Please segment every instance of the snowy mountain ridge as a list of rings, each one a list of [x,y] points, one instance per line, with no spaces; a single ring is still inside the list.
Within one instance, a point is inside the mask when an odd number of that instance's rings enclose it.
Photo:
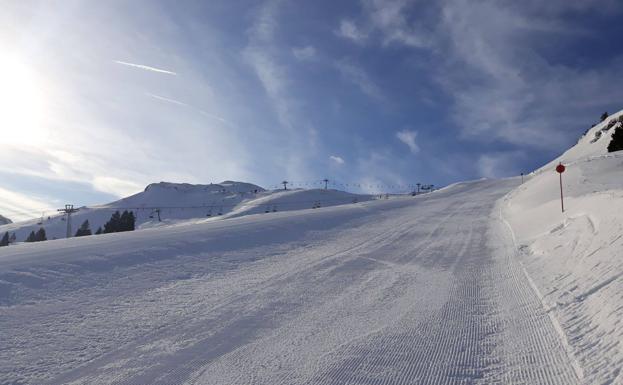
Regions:
[[[308,190],[298,189],[278,190],[268,191],[261,187],[251,183],[232,181],[226,181],[216,184],[198,184],[163,182],[149,184],[143,191],[107,204],[79,208],[77,213],[72,215],[72,235],[84,221],[88,220],[93,233],[107,222],[115,211],[132,211],[135,215],[137,228],[159,227],[191,220],[215,220],[270,212],[312,209],[371,200],[373,196],[356,194],[329,189],[325,190],[315,189]],[[43,227],[49,239],[65,238],[67,229],[67,223],[64,214],[53,213],[52,215],[37,219],[2,225],[0,227],[0,233],[8,232],[16,234],[17,241],[24,241],[29,233]]]
[[[567,150],[561,155],[534,172],[541,172],[549,169],[560,163],[567,164],[590,159],[596,157],[601,157],[608,154],[607,148],[611,140],[611,136],[615,129],[623,124],[623,110],[609,116],[601,122],[590,128],[585,134],[581,136],[576,144]]]

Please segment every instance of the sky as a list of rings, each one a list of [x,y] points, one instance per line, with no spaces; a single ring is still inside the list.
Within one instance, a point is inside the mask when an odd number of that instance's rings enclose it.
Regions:
[[[0,1],[0,214],[16,219],[35,217],[69,203],[79,206],[108,202],[141,191],[151,182],[217,183],[224,180],[248,181],[269,188],[287,179],[298,184],[328,179],[355,192],[375,192],[420,182],[441,186],[461,180],[512,176],[538,168],[571,146],[604,111],[615,112],[623,108],[623,48],[618,41],[623,34],[623,4],[617,0],[477,0],[245,1],[233,0]],[[356,189],[353,184],[373,187]]]

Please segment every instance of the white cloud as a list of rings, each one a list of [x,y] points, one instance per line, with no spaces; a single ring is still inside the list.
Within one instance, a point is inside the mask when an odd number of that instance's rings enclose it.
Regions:
[[[415,131],[407,130],[403,130],[396,133],[396,137],[402,142],[408,146],[411,152],[415,154],[415,153],[419,152],[420,149],[416,142],[417,132]]]
[[[336,32],[338,36],[349,39],[355,42],[360,44],[364,42],[367,38],[367,34],[360,30],[353,21],[346,19],[341,20],[339,28]]]
[[[301,47],[296,47],[291,50],[293,54],[296,59],[301,61],[313,59],[316,55],[316,50],[313,46],[307,45],[309,46]]]
[[[344,159],[341,157],[336,155],[332,155],[328,157],[337,164],[341,165],[345,163]]]
[[[172,75],[176,76],[178,74],[175,72],[145,65],[115,60],[114,62],[118,64],[128,66],[145,70],[160,73]]]

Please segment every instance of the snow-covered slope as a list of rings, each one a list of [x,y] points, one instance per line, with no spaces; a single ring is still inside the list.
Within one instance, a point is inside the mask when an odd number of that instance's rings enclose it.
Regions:
[[[559,158],[531,174],[520,187],[517,179],[462,182],[423,196],[361,202],[372,198],[325,190],[255,191],[255,186],[238,184],[197,186],[162,183],[149,186],[144,192],[98,208],[82,209],[78,215],[107,218],[113,209],[135,209],[144,228],[155,221],[147,213],[158,207],[165,222],[177,225],[132,232],[19,245],[0,248],[0,383],[145,384],[272,384],[420,383],[446,385],[461,383],[578,385],[621,383],[623,348],[623,152],[606,154],[606,136],[591,141],[610,124],[608,119]],[[565,213],[560,210],[558,178],[552,166],[564,161]],[[208,209],[218,210],[227,221],[205,216]]]
[[[596,157],[601,157],[608,154],[607,148],[611,140],[612,133],[614,132],[615,128],[623,124],[623,110],[609,116],[603,121],[588,130],[578,141],[578,143],[563,153],[563,154],[541,168],[537,172],[550,169],[559,163],[570,164],[579,161],[584,161]]]
[[[0,225],[3,225],[12,223],[12,221],[8,218],[1,215],[0,216]]]
[[[178,223],[185,220],[201,218],[213,220],[267,212],[296,210],[344,204],[373,199],[373,196],[352,194],[335,190],[280,190],[268,191],[256,185],[242,182],[226,181],[218,184],[198,185],[161,182],[148,185],[144,191],[105,205],[79,208],[78,212],[72,215],[72,235],[84,220],[88,220],[93,233],[108,221],[113,212],[128,210],[134,212],[138,228],[158,227]],[[36,231],[41,227],[45,228],[48,240],[66,237],[67,222],[64,215],[54,214],[43,218],[0,226],[0,232],[8,231],[16,234],[17,241],[23,241],[32,230]]]
[[[618,113],[593,129],[574,146],[557,159],[532,174],[525,183],[508,195],[500,204],[500,213],[508,222],[514,233],[518,249],[518,256],[539,294],[546,310],[560,329],[561,337],[566,341],[570,355],[577,361],[583,372],[583,384],[621,383],[619,377],[623,362],[623,292],[623,152],[607,153],[606,149],[612,129],[605,130],[609,122],[622,114]],[[563,214],[560,200],[559,177],[553,167],[561,161],[568,167],[563,175],[564,200],[565,210]],[[604,132],[598,140],[594,141],[598,132]]]

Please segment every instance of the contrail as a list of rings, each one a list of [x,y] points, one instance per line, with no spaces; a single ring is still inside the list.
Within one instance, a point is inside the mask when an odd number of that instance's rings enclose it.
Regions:
[[[207,112],[186,103],[173,99],[168,98],[154,94],[150,93],[146,93],[147,96],[166,102],[186,107],[190,108],[203,115],[212,119],[214,119],[231,126],[235,126],[234,124],[228,121],[221,117]]]
[[[132,63],[121,61],[116,60],[115,63],[123,65],[137,68],[155,72],[167,74],[177,76],[177,72],[174,72],[145,65]]]
[[[176,100],[153,94],[149,93],[147,93],[147,95],[156,99],[160,100],[174,104],[180,105],[188,107],[192,107],[191,106],[183,102]]]

